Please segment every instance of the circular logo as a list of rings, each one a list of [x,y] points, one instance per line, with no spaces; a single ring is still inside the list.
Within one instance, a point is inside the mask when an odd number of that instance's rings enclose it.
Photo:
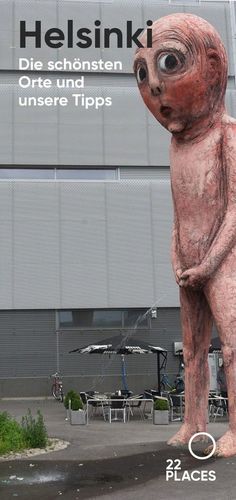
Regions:
[[[195,458],[199,460],[204,460],[208,459],[214,454],[216,447],[216,443],[214,438],[213,437],[213,436],[206,432],[197,432],[199,433],[195,433],[190,439],[188,444],[188,448],[191,455]],[[208,455],[204,456],[201,457],[195,454],[192,449],[192,443],[195,438],[200,435],[204,435],[211,439],[213,444],[213,445],[212,449]]]

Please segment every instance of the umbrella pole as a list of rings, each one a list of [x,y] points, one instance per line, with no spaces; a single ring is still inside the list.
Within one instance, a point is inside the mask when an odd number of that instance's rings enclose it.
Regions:
[[[160,377],[160,354],[158,351],[157,356],[157,375],[158,387],[158,391],[159,395],[161,394],[161,390]]]
[[[121,355],[122,365],[122,379],[123,385],[125,390],[128,390],[127,381],[126,376],[127,378],[126,369],[124,355]]]

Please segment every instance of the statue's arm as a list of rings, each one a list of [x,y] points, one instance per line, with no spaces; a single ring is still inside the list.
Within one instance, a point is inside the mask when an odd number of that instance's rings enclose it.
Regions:
[[[213,241],[211,246],[203,260],[201,266],[207,277],[214,273],[236,242],[236,127],[229,127],[223,139],[222,156],[222,160],[225,166],[223,183],[227,198],[227,208],[221,225]]]
[[[181,274],[180,286],[192,286],[194,287],[203,285],[211,275],[215,272],[232,248],[236,243],[236,130],[235,125],[227,130],[223,139],[222,154],[222,160],[224,163],[224,187],[227,198],[227,206],[225,214],[219,229],[208,251],[199,266],[189,269]]]
[[[178,250],[178,233],[176,216],[174,214],[174,219],[172,231],[171,255],[172,266],[175,277],[177,284],[179,284],[179,279],[183,271],[180,260]]]

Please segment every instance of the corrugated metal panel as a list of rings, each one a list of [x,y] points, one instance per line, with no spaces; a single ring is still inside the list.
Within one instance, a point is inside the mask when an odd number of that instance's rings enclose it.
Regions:
[[[12,221],[6,221],[0,220],[0,232],[1,236],[0,241],[0,277],[1,275],[0,284],[0,300],[2,309],[9,309],[13,307],[13,243],[13,225]]]
[[[31,311],[0,311],[0,342],[1,346],[0,353],[0,390],[4,387],[1,383],[2,380],[13,379],[11,393],[18,396],[32,394],[32,380],[37,377],[38,391],[39,395],[50,394],[51,383],[48,376],[56,370],[56,356],[55,311],[39,311],[33,310]],[[69,389],[74,386],[83,390],[107,390],[113,376],[114,388],[122,387],[121,366],[120,356],[68,354],[70,350],[102,339],[117,334],[116,330],[104,331],[100,330],[88,331],[70,331],[59,334],[59,367],[64,379],[64,386],[68,385],[67,378],[71,377]],[[179,358],[173,355],[173,342],[181,341],[180,309],[175,308],[158,308],[157,319],[152,320],[150,330],[139,329],[132,333],[136,338],[149,342],[167,349],[168,353],[168,361],[166,371],[173,381],[178,371]],[[131,382],[135,380],[135,390],[140,392],[147,388],[147,381],[151,380],[151,387],[156,386],[156,355],[133,355],[125,357],[128,384],[130,389],[134,389]],[[17,394],[14,390],[17,385],[17,378],[22,379]],[[47,379],[43,393],[40,385],[43,379]],[[0,396],[9,396],[9,392],[5,392]],[[12,383],[8,380],[7,388]],[[35,387],[33,393],[38,394]],[[215,329],[213,336],[217,334]]]
[[[10,184],[4,185],[0,183],[0,232],[1,236],[0,241],[0,256],[1,254],[0,263],[0,287],[1,305],[3,309],[12,307],[13,303],[12,299],[13,295],[13,268],[12,264],[13,260],[13,208],[12,187]]]
[[[59,244],[61,245],[61,307],[94,307],[94,303],[99,307],[106,307],[108,302],[107,277],[107,261],[106,224],[105,185],[103,182],[99,183],[72,183],[67,182],[60,185],[61,199],[61,240]]]
[[[0,69],[18,69],[18,57],[33,57],[46,63],[49,60],[54,60],[65,57],[71,60],[78,58],[91,60],[103,58],[105,60],[121,60],[123,64],[123,72],[132,73],[133,56],[135,49],[135,45],[130,49],[126,47],[126,39],[125,32],[127,20],[133,20],[133,28],[145,27],[146,21],[150,19],[155,20],[165,15],[175,12],[192,12],[209,20],[220,32],[230,55],[230,70],[233,75],[234,69],[232,62],[232,42],[228,2],[223,3],[217,1],[209,3],[205,2],[191,2],[172,3],[155,0],[113,0],[111,4],[103,1],[94,3],[82,1],[75,2],[66,0],[55,1],[31,0],[1,0],[0,43],[1,50],[0,55]],[[66,42],[61,49],[51,49],[43,42],[40,50],[35,48],[32,40],[28,41],[26,49],[20,48],[19,35],[19,20],[26,20],[26,29],[31,30],[35,29],[35,19],[42,20],[43,34],[48,28],[58,27],[67,32],[67,19],[74,19],[75,33],[79,27],[87,27],[94,31],[94,21],[98,18],[101,22],[101,28],[108,27],[117,27],[123,31],[123,48],[116,48],[115,37],[113,36],[110,49],[98,48],[91,47],[84,50],[76,47],[67,49]]]
[[[171,136],[156,120],[155,121],[153,117],[149,112],[148,117],[148,127],[147,131],[148,139],[148,154],[149,156],[147,164],[152,165],[158,165],[169,166],[169,147]]]
[[[9,312],[5,311],[0,311],[0,341],[1,345],[0,354],[0,378],[17,377],[27,377],[48,376],[56,370],[56,345],[55,324],[54,319],[56,314],[52,311],[13,311]]]
[[[13,69],[17,69],[19,65],[19,57],[29,58],[32,57],[36,60],[40,60],[46,65],[48,60],[56,60],[58,55],[57,50],[55,49],[50,49],[44,42],[44,36],[42,36],[42,45],[40,49],[36,48],[34,39],[29,39],[25,48],[20,48],[20,20],[26,20],[26,29],[34,31],[35,27],[35,20],[42,20],[42,35],[47,30],[56,26],[57,26],[57,2],[54,0],[41,1],[35,0],[13,0],[7,3],[13,3],[13,14],[10,27],[8,29],[12,36],[13,58]],[[12,28],[12,27],[14,27],[14,32]],[[12,69],[8,67],[6,69]]]
[[[123,180],[131,179],[162,180],[169,180],[170,178],[170,172],[169,168],[157,167],[147,168],[149,167],[143,168],[137,168],[133,167],[133,168],[128,167],[124,168],[120,167],[120,179]]]
[[[13,222],[14,226],[13,233],[13,268],[14,272],[13,301],[13,307],[16,309],[27,308],[50,308],[52,303],[59,303],[59,222],[58,187],[56,183],[19,182],[12,183],[14,210]]]
[[[120,186],[110,183],[106,185],[107,199],[108,267],[109,277],[109,306],[120,307],[123,303],[128,307],[151,305],[154,300],[153,265],[152,254],[152,242],[150,208],[150,198],[149,183],[144,181],[129,182],[121,183]]]
[[[105,160],[106,164],[117,165],[144,165],[148,163],[148,141],[146,127],[147,129],[147,112],[144,105],[140,101],[140,97],[136,85],[134,87],[134,78],[130,77],[130,87],[122,88],[118,86],[115,88],[105,88],[104,91],[107,95],[111,95],[113,100],[113,106],[104,110],[104,134]]]
[[[115,375],[120,376],[121,372],[121,361],[120,356],[115,355],[111,356],[103,355],[87,355],[69,354],[69,351],[75,348],[98,341],[113,335],[115,336],[117,332],[113,330],[104,332],[100,331],[70,331],[61,333],[59,337],[60,351],[60,368],[63,374],[67,376],[74,375],[91,377],[91,388],[100,389],[107,375]],[[151,330],[135,330],[130,337],[132,342],[132,335],[136,338],[165,348],[169,351],[168,358],[168,363],[166,371],[175,375],[178,368],[178,359],[172,356],[173,350],[173,342],[181,340],[181,335],[180,316],[179,309],[172,308],[170,309],[158,308],[158,315],[156,320],[152,320],[152,326]],[[134,374],[141,376],[145,374],[156,374],[156,355],[133,355],[125,357],[128,377]],[[140,392],[144,388],[140,379]]]
[[[170,304],[173,306],[179,306],[178,288],[175,282],[170,262],[171,260],[170,253],[171,243],[172,221],[173,219],[172,212],[171,190],[169,181],[151,182],[152,215],[153,254],[154,258],[154,265],[155,281],[157,284],[156,300],[159,307]]]
[[[5,181],[0,183],[0,188],[5,205],[6,217],[2,219],[1,230],[0,261],[4,265],[3,273],[6,280],[0,284],[0,309],[54,308],[127,307],[146,307],[160,301],[162,306],[178,306],[168,252],[170,241],[172,214],[170,189],[168,181],[159,181],[131,180],[119,182],[103,182]],[[13,209],[6,212],[11,202]]]
[[[54,311],[0,311],[0,378],[24,377],[28,378],[35,377],[47,377],[56,370],[56,352],[55,315]],[[90,388],[99,389],[104,381],[104,377],[115,375],[120,378],[121,370],[121,361],[120,356],[82,355],[68,353],[72,349],[118,333],[113,330],[104,332],[98,331],[70,331],[59,334],[60,371],[65,377],[73,375],[91,377]],[[152,330],[139,330],[135,331],[135,337],[165,348],[169,351],[167,371],[175,374],[177,370],[177,361],[172,355],[173,350],[172,343],[180,339],[179,309],[158,309],[158,318],[152,321]],[[140,390],[145,389],[142,385],[142,378],[147,374],[156,374],[156,355],[132,355],[125,358],[128,376],[136,375],[140,376]]]
[[[111,3],[101,2],[101,12],[100,14],[103,26],[110,27],[116,27],[121,29],[123,33],[123,48],[116,48],[115,40],[112,43],[110,49],[103,49],[102,54],[104,59],[113,60],[121,60],[123,65],[123,72],[128,73],[132,73],[133,63],[133,57],[136,47],[133,43],[133,48],[127,48],[126,41],[126,24],[127,20],[132,20],[133,24],[133,28],[136,27],[136,29],[146,26],[146,21],[150,18],[143,18],[142,0],[115,0]]]
[[[232,41],[233,35],[231,30],[230,15],[230,7],[228,1],[222,2],[223,1],[208,2],[199,2],[199,6],[188,6],[185,8],[186,12],[198,15],[206,19],[209,23],[213,25],[219,33],[222,39],[227,51],[229,62],[229,75],[235,75],[235,71],[233,55],[233,39]]]
[[[72,103],[58,112],[58,108],[48,107],[36,108],[18,106],[17,99],[20,94],[35,96],[42,95],[58,95],[58,90],[54,85],[51,89],[40,91],[26,89],[21,93],[17,84],[17,75],[8,76],[3,74],[0,86],[0,104],[2,112],[0,118],[0,163],[36,165],[66,165],[141,166],[150,165],[163,167],[169,165],[169,147],[171,136],[153,117],[147,110],[140,98],[134,77],[127,77],[114,85],[114,79],[110,76],[106,76],[101,87],[99,77],[88,76],[86,88],[83,92],[88,96],[95,96],[99,94],[113,97],[113,106],[97,110],[91,108],[86,111],[83,107],[77,108]],[[236,90],[232,87],[233,83],[230,79],[227,95],[228,112],[236,116],[235,101]],[[61,95],[71,95],[73,90],[60,91]],[[52,79],[55,84],[55,75]]]
[[[14,65],[13,59],[14,55],[14,51],[12,47],[14,46],[14,41],[13,39],[14,35],[13,28],[14,4],[13,0],[2,0],[1,3],[0,31],[0,69],[13,69]]]
[[[99,86],[100,81],[98,77],[87,76],[86,87],[82,92],[87,96],[93,97],[100,96],[111,96],[113,100],[112,107],[96,109],[92,108],[86,110],[84,106],[76,107],[72,101],[73,89],[57,89],[55,85],[55,76],[51,78],[53,85],[51,89],[20,89],[17,83],[17,75],[10,76],[5,75],[0,86],[0,102],[2,109],[0,120],[0,163],[28,164],[99,165],[143,165],[148,164],[151,153],[146,130],[147,124],[147,111],[141,100],[133,76],[114,86],[114,81],[110,75],[103,81],[103,85]],[[47,96],[55,97],[59,95],[68,96],[69,104],[58,112],[57,107],[48,107],[18,106],[18,96],[28,97]],[[164,143],[160,141],[161,156],[157,158],[155,154],[155,164],[168,164],[168,159]],[[6,142],[4,130],[7,130],[8,137]],[[123,113],[128,106],[130,113]],[[170,137],[166,132],[167,141]]]
[[[231,113],[232,115],[232,116],[236,117],[236,91],[232,89],[229,89],[226,95],[226,103],[227,111]]]

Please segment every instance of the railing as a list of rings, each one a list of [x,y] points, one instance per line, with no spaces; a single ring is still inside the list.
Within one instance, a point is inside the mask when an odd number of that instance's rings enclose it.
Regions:
[[[112,407],[112,402],[117,403],[117,411],[124,409],[124,410],[128,411],[128,419],[125,418],[125,420],[129,421],[129,417],[132,412],[132,403],[137,403],[144,404],[144,408],[143,412],[145,412],[145,408],[146,404],[152,402],[152,409],[154,401],[150,400],[150,398],[139,398],[135,397],[127,398],[121,398],[121,399],[106,397],[103,398],[99,397],[95,397],[87,399],[86,419],[87,425],[89,422],[89,407],[93,406],[96,408],[97,403],[97,407],[101,406],[103,413],[104,421],[105,419],[106,409],[111,408],[115,410],[115,407]]]

